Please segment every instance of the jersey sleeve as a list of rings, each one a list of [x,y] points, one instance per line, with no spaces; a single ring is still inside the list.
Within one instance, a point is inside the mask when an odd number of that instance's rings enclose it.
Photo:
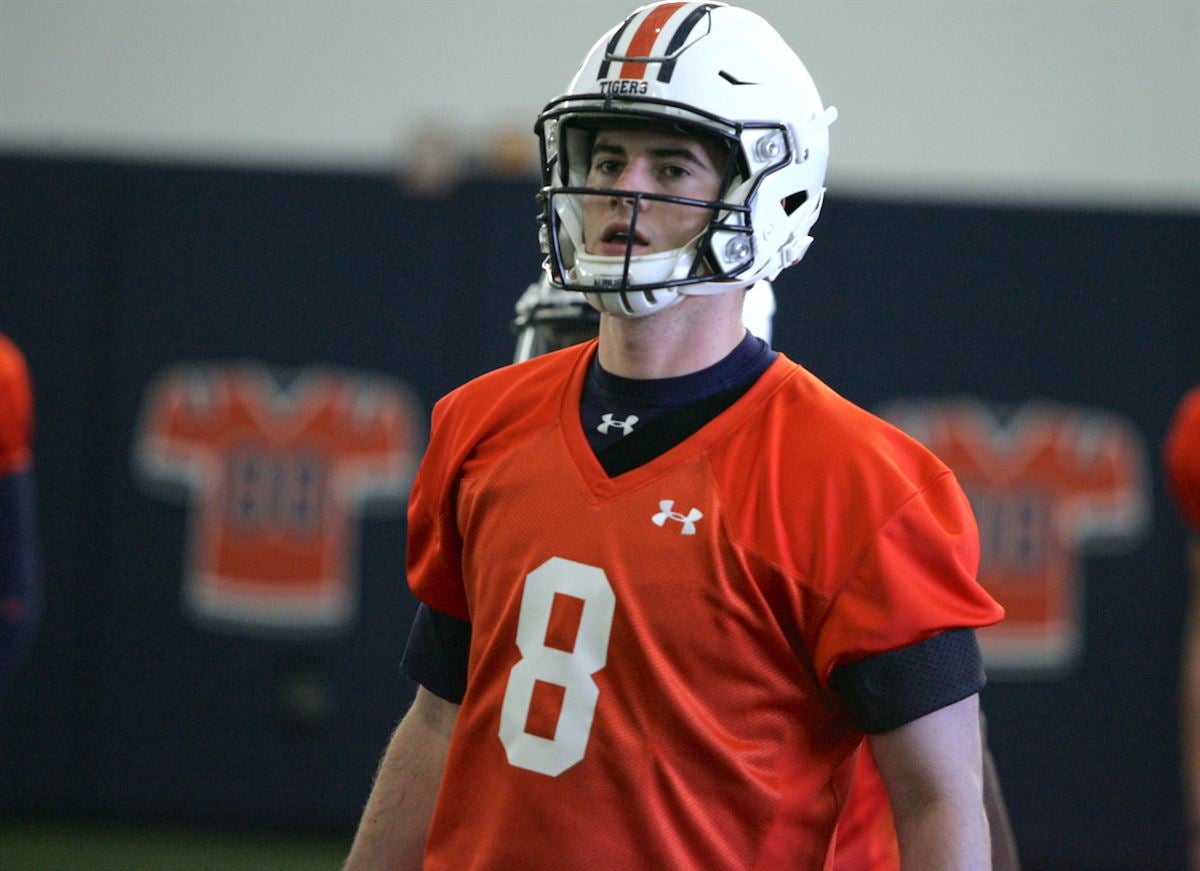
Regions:
[[[462,620],[469,620],[469,610],[462,578],[462,540],[458,530],[455,507],[461,449],[456,446],[454,421],[450,412],[451,403],[447,397],[435,405],[432,417],[429,445],[418,469],[410,495],[408,515],[407,566],[408,584],[416,598],[443,614]]]
[[[409,677],[444,700],[457,704],[461,703],[466,691],[471,635],[470,623],[439,613],[422,602],[414,618],[401,664],[402,671]]]
[[[177,366],[158,376],[147,391],[141,410],[135,454],[138,465],[148,479],[161,483],[189,485],[201,474],[197,467],[201,457],[209,450],[215,435],[225,427],[228,416],[227,380],[208,367]]]
[[[1193,528],[1200,530],[1200,387],[1196,387],[1184,398],[1176,411],[1165,442],[1165,460],[1168,484],[1178,510]]]
[[[832,673],[830,684],[845,702],[853,720],[864,733],[876,734],[892,730],[979,692],[986,684],[981,652],[973,629],[951,629],[905,648],[875,655],[840,666]]]
[[[436,403],[431,417],[429,442],[409,495],[407,567],[409,585],[415,597],[435,610],[459,620],[471,620],[470,603],[464,587],[462,559],[463,541],[458,528],[458,494],[460,482],[512,449],[513,445],[557,420],[563,387],[572,374],[587,363],[593,344],[587,343],[521,363],[493,370],[455,389]]]
[[[952,474],[947,471],[905,501],[890,517],[886,518],[833,596],[822,621],[814,647],[814,664],[821,682],[828,685],[833,672],[841,666],[876,655],[915,645],[947,630],[980,627],[1000,621],[1004,611],[975,580],[979,557],[978,533],[970,506]]]
[[[0,477],[21,472],[27,468],[31,461],[30,449],[33,400],[28,370],[24,357],[14,344],[4,336],[0,334]]]

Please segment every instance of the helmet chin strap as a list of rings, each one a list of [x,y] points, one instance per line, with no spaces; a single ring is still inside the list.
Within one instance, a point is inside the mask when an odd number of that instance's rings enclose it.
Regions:
[[[597,311],[626,319],[639,318],[665,310],[677,304],[683,299],[683,295],[678,293],[676,289],[668,288],[648,291],[629,291],[585,292],[585,298]]]
[[[664,310],[678,304],[684,296],[714,295],[748,287],[754,281],[714,281],[676,287],[652,286],[689,276],[697,251],[699,242],[704,234],[699,234],[682,247],[667,251],[628,257],[628,281],[626,281],[626,256],[594,255],[581,251],[576,254],[574,266],[568,270],[568,279],[572,283],[597,289],[584,291],[587,301],[599,311],[625,318],[638,318]],[[649,289],[621,290],[623,284],[634,285],[651,285]]]
[[[676,288],[660,287],[643,290],[620,290],[622,285],[652,285],[686,276],[695,250],[693,243],[680,248],[651,254],[628,257],[628,273],[626,273],[626,256],[593,255],[581,252],[576,255],[576,262],[569,275],[571,281],[598,289],[586,292],[586,297],[592,306],[603,312],[627,318],[642,317],[665,309],[678,303],[682,297]]]

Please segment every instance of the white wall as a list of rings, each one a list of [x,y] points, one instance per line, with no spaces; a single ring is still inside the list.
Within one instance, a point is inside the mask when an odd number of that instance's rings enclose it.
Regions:
[[[392,0],[0,0],[0,147],[54,153],[93,153],[294,165],[378,167],[392,166],[415,130],[438,118],[451,125],[467,147],[503,124],[528,130],[540,105],[560,93],[590,44],[636,5],[635,0]],[[865,193],[1032,202],[1200,208],[1200,0],[1008,0],[815,0],[747,0],[743,3],[771,20],[807,62],[826,101],[839,107],[829,185]]]

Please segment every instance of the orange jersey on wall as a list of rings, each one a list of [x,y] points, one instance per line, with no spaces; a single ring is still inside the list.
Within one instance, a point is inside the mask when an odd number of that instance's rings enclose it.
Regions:
[[[1140,536],[1148,517],[1144,448],[1133,428],[1115,415],[1047,403],[1030,403],[1003,424],[985,404],[969,400],[895,402],[880,414],[922,442],[954,471],[971,501],[979,526],[981,542],[980,582],[1006,609],[1005,623],[979,634],[987,664],[1032,672],[1055,671],[1073,663],[1081,651],[1082,635],[1079,607],[1083,553],[1123,549]]]
[[[184,593],[190,606],[202,619],[267,628],[335,629],[347,623],[355,605],[354,562],[357,529],[353,518],[364,502],[375,499],[401,500],[416,464],[418,422],[404,395],[391,383],[325,370],[310,371],[283,391],[265,368],[245,366],[179,367],[162,376],[149,392],[144,408],[138,459],[143,473],[152,481],[184,486],[193,505]]]
[[[33,404],[32,390],[26,361],[20,350],[7,336],[0,334],[0,477],[22,471],[28,467],[31,461],[31,439]]]
[[[468,679],[428,843],[426,868],[830,868],[833,836],[861,738],[828,682],[832,670],[850,661],[917,643],[947,628],[991,624],[1003,613],[974,581],[978,540],[968,505],[949,471],[918,443],[837,396],[802,368],[781,357],[735,405],[663,455],[614,479],[604,475],[579,424],[580,393],[594,342],[488,374],[451,394],[435,407],[433,433],[409,502],[409,583],[430,607],[473,623]]]

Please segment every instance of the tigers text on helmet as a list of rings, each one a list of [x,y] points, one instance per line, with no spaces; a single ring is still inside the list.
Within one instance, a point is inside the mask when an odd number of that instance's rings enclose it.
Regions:
[[[543,175],[540,241],[554,285],[583,292],[598,310],[633,318],[665,309],[685,295],[714,294],[747,287],[799,261],[812,241],[809,232],[821,209],[829,146],[828,127],[837,117],[835,108],[825,108],[804,65],[767,21],[748,11],[719,3],[666,2],[640,8],[595,44],[564,95],[548,103],[534,128],[540,139]],[[587,187],[587,180],[596,130],[648,127],[725,145],[729,151],[723,187],[714,201],[700,201],[656,193]],[[706,209],[712,214],[705,229],[678,249],[634,255],[634,232],[631,226],[623,256],[601,256],[585,251],[582,216],[584,195],[618,197],[633,202],[634,221],[639,208],[665,202]]]

